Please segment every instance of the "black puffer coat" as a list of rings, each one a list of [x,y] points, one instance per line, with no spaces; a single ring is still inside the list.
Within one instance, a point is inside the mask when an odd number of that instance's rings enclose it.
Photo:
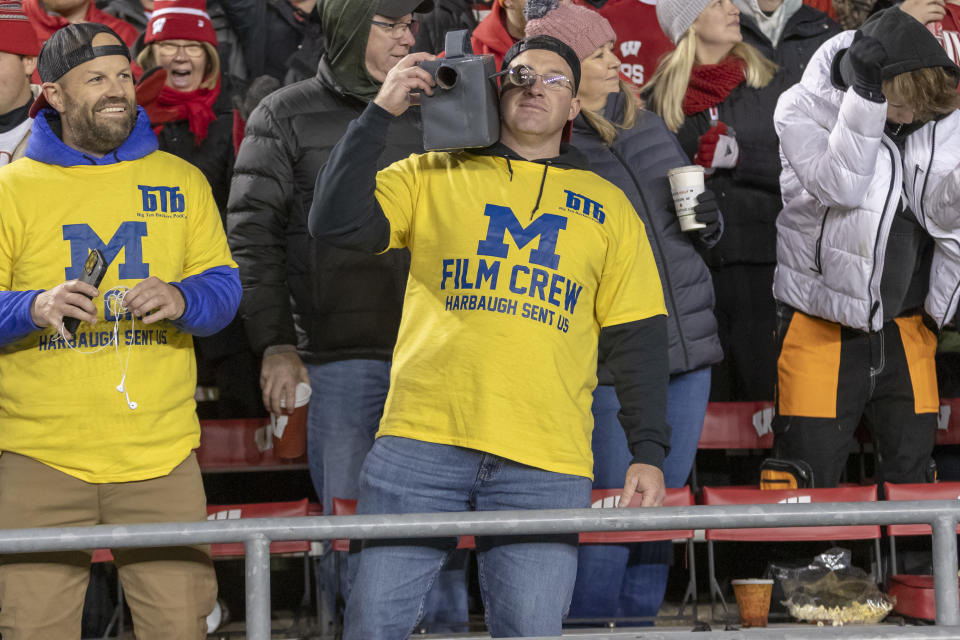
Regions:
[[[477,27],[477,21],[473,12],[473,3],[469,0],[435,0],[433,10],[426,14],[417,16],[420,23],[420,29],[413,47],[412,52],[424,51],[429,53],[438,54],[445,49],[445,36],[448,31],[465,30],[471,33]]]
[[[755,47],[766,57],[777,64],[785,76],[784,81],[787,88],[799,81],[808,62],[818,48],[827,40],[841,31],[840,26],[826,14],[804,4],[787,21],[779,44],[775,50],[770,41],[760,30],[752,16],[741,13],[741,31],[744,42]]]
[[[587,156],[592,170],[624,191],[642,220],[659,270],[668,312],[669,361],[671,374],[686,372],[719,362],[722,356],[714,311],[714,290],[709,271],[687,234],[680,230],[678,219],[671,208],[671,194],[666,171],[689,163],[676,139],[659,116],[649,111],[641,111],[634,126],[628,130],[619,130],[612,144],[608,147],[581,116],[575,119],[571,143]],[[624,101],[620,93],[609,96],[604,115],[611,121],[620,122]]]
[[[712,268],[733,264],[776,264],[776,217],[782,206],[779,182],[781,168],[778,139],[773,124],[773,114],[780,94],[790,86],[786,74],[778,72],[770,83],[762,89],[753,89],[742,83],[733,90],[724,102],[718,105],[719,120],[734,130],[740,151],[738,165],[732,169],[718,169],[708,178],[707,186],[715,192],[725,221],[724,234],[716,246],[707,253],[707,264]],[[676,135],[691,163],[697,151],[700,138],[712,125],[708,109],[687,117]]]
[[[240,270],[244,293],[241,306],[253,350],[260,352],[272,345],[294,344],[306,362],[323,362],[355,358],[391,359],[398,328],[409,263],[408,251],[391,251],[378,257],[335,248],[308,237],[307,218],[318,172],[352,120],[358,117],[367,104],[347,94],[337,83],[324,58],[315,77],[280,89],[264,99],[252,114],[236,162],[228,209],[228,240]],[[386,149],[379,163],[380,168],[422,150],[422,133],[417,110],[409,110],[391,126]]]

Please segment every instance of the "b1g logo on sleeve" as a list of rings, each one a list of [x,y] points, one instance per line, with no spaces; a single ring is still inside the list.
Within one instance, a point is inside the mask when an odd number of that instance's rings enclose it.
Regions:
[[[154,186],[138,185],[142,199],[142,211],[146,213],[158,212],[167,213],[181,213],[185,211],[185,198],[178,187]]]

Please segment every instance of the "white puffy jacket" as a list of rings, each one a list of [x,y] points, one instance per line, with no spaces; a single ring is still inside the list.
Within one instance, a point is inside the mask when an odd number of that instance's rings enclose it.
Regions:
[[[902,196],[935,243],[926,309],[940,327],[952,317],[957,307],[960,279],[960,111],[926,125],[907,137],[903,158],[895,143],[884,134],[887,105],[867,101],[850,89],[843,91],[832,82],[832,64],[837,52],[850,46],[855,32],[847,30],[823,44],[811,60],[801,80],[781,96],[774,114],[783,168],[780,181],[785,206],[777,220],[777,265],[774,282],[775,298],[803,312],[856,329],[876,331],[882,328],[884,313],[881,307],[880,284],[890,228]]]

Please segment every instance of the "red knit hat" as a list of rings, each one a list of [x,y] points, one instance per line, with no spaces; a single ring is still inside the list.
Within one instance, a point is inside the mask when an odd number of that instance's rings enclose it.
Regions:
[[[40,44],[35,32],[19,0],[0,0],[0,51],[15,54],[29,56],[39,56]]]
[[[153,11],[145,32],[144,41],[147,44],[157,41],[176,39],[191,40],[207,43],[216,48],[218,44],[216,34],[209,16],[206,10],[206,0],[156,0]]]
[[[525,29],[526,36],[547,35],[555,37],[568,45],[574,50],[581,61],[609,42],[615,42],[618,37],[607,19],[594,10],[577,5],[560,3],[557,7],[543,13],[537,12],[532,15],[530,11],[540,5],[550,5],[544,2],[534,3],[528,1],[526,7],[528,20]]]

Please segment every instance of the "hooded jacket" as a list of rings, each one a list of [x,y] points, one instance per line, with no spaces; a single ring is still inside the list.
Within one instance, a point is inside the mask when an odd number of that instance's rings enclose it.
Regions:
[[[56,31],[69,24],[67,20],[56,14],[45,11],[39,0],[24,0],[23,7],[41,43],[45,43],[52,35]],[[137,29],[128,23],[97,8],[93,0],[90,0],[83,22],[90,22],[103,24],[114,30],[128,47],[133,46],[139,34]]]
[[[741,12],[741,31],[744,42],[755,47],[767,58],[777,64],[784,77],[783,87],[791,86],[800,80],[809,60],[821,45],[841,31],[839,25],[826,14],[804,4],[788,18],[779,41],[775,47],[760,29],[754,18],[746,13]]]
[[[887,105],[863,99],[842,79],[843,57],[855,34],[849,30],[827,41],[815,55],[799,83],[782,96],[775,114],[775,126],[780,137],[783,168],[781,183],[785,205],[777,220],[777,265],[774,284],[774,297],[808,314],[860,330],[879,331],[885,318],[880,288],[890,231],[902,199],[935,243],[925,309],[940,327],[955,314],[960,283],[960,170],[960,111],[916,127],[906,136],[903,154],[885,131]],[[882,74],[886,78],[925,67],[942,66],[960,78],[960,72],[925,27],[896,8],[875,15],[861,29],[881,42],[889,57]]]
[[[667,319],[670,373],[677,374],[717,363],[723,358],[717,331],[717,322],[713,310],[715,297],[710,273],[689,236],[680,230],[677,217],[671,208],[671,195],[666,171],[689,163],[675,136],[669,131],[661,118],[652,112],[641,110],[632,129],[619,130],[612,144],[607,145],[581,115],[574,122],[571,144],[586,155],[591,169],[623,190],[643,222],[659,272],[668,313]],[[624,102],[620,92],[609,95],[604,114],[607,120],[621,122]],[[610,384],[610,373],[601,368],[600,383]]]
[[[409,260],[407,251],[393,251],[377,257],[340,249],[308,236],[306,224],[317,175],[350,122],[367,106],[364,98],[378,87],[363,67],[370,16],[376,5],[376,0],[324,0],[323,15],[328,48],[315,76],[273,92],[252,113],[235,163],[228,206],[227,223],[230,246],[239,265],[245,294],[241,305],[251,346],[256,353],[278,345],[296,345],[303,360],[316,363],[356,358],[391,359],[397,333]],[[389,131],[380,167],[423,150],[418,111],[411,110]],[[363,38],[356,35],[356,24],[364,24]]]
[[[494,0],[489,14],[477,25],[471,36],[471,45],[475,54],[493,54],[497,68],[500,69],[505,54],[516,41],[508,32],[505,25],[506,18],[498,0]]]
[[[99,158],[66,145],[58,132],[60,121],[53,109],[44,109],[35,117],[26,157],[0,170],[0,327],[0,448],[32,458],[91,483],[137,481],[166,475],[199,445],[200,431],[194,399],[196,383],[193,336],[214,334],[234,318],[240,295],[240,284],[209,187],[201,172],[179,158],[157,150],[157,142],[142,108],[131,133],[117,149]],[[69,346],[54,327],[39,328],[33,323],[30,308],[38,293],[81,275],[89,250],[99,248],[109,263],[95,303],[98,324],[80,324]],[[182,293],[186,305],[180,319],[147,325],[125,313],[111,314],[110,292],[120,287],[131,288],[152,275],[173,285]],[[117,359],[126,351],[126,365]]]

